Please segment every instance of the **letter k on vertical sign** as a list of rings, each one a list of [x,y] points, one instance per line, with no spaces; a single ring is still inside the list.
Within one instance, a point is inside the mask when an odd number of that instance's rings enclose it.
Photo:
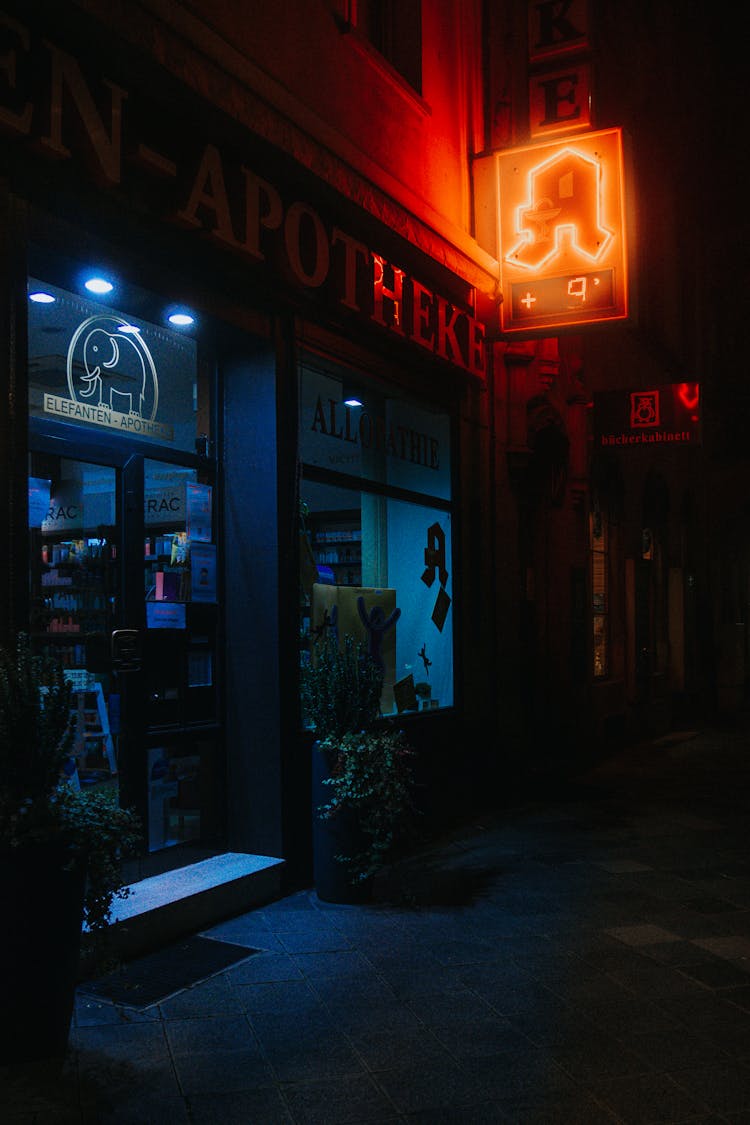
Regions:
[[[622,130],[611,129],[493,154],[496,165],[497,235],[503,297],[500,313],[503,332],[523,332],[627,318],[627,258]]]
[[[590,47],[588,0],[528,0],[528,27],[529,61],[534,62],[582,51]]]

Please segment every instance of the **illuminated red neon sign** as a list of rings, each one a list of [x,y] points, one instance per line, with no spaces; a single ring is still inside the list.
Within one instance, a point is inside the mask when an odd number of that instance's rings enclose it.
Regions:
[[[621,129],[582,134],[565,140],[497,153],[498,230],[502,288],[501,327],[505,332],[522,332],[625,318],[627,314],[627,258]]]
[[[645,446],[680,447],[701,444],[700,385],[696,382],[682,382],[632,391],[601,392],[594,395],[594,429],[597,445],[601,447],[640,448]]]

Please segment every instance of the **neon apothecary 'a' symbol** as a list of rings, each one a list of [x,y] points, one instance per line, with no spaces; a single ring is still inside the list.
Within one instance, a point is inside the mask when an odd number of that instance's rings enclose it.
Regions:
[[[529,171],[527,200],[516,210],[516,232],[522,237],[505,256],[505,260],[520,267],[536,270],[546,265],[562,250],[565,240],[582,257],[595,263],[613,238],[613,232],[605,227],[601,220],[601,188],[602,168],[600,162],[568,147]]]

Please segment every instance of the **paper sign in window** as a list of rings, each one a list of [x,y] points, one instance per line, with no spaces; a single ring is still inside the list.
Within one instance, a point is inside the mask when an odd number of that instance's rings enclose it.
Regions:
[[[212,538],[212,489],[210,485],[191,482],[187,482],[185,498],[186,506],[186,527],[188,538],[193,542],[210,542]]]
[[[197,542],[192,542],[190,556],[191,566],[191,598],[193,602],[215,603],[217,599],[216,544]]]

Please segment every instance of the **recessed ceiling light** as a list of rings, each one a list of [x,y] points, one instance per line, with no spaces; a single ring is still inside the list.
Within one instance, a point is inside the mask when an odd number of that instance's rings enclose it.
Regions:
[[[55,303],[56,299],[52,294],[44,291],[36,291],[29,294],[29,300],[35,303],[42,304],[48,304]]]
[[[184,312],[175,312],[169,315],[168,319],[171,324],[177,327],[187,327],[193,324],[195,319],[192,315]]]
[[[363,405],[360,399],[351,396],[344,399],[344,404],[351,407],[360,407]]]
[[[88,279],[85,283],[85,287],[88,291],[97,295],[105,295],[111,292],[114,288],[111,282],[99,276]]]

